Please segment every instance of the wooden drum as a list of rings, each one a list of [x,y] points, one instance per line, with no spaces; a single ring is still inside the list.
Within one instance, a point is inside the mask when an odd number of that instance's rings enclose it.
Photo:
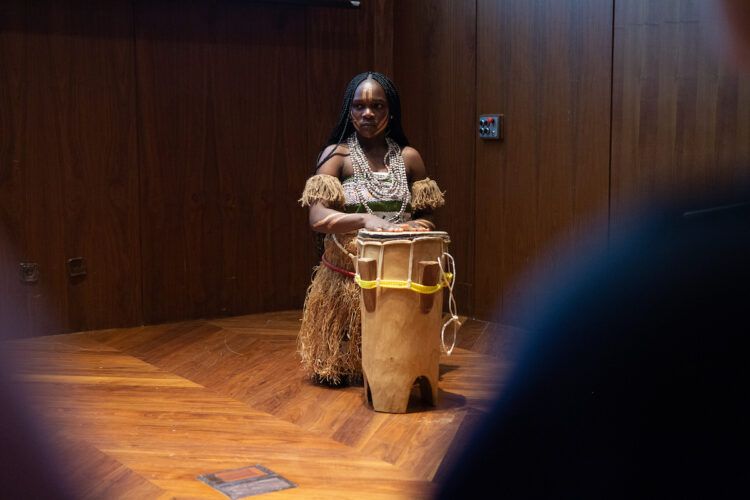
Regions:
[[[437,405],[443,298],[442,288],[451,277],[442,272],[446,267],[445,257],[449,240],[446,232],[370,232],[360,229],[357,239],[357,281],[362,288],[360,303],[362,316],[362,365],[366,398],[377,412],[405,413],[412,387],[419,380],[422,398],[433,405]]]

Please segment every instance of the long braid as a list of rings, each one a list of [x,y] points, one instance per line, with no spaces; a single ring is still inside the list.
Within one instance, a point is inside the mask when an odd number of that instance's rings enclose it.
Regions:
[[[345,89],[341,112],[337,121],[323,149],[328,146],[341,143],[355,131],[350,119],[351,104],[357,87],[366,79],[371,78],[380,84],[384,91],[388,102],[391,118],[389,122],[389,128],[388,135],[402,148],[410,144],[404,133],[401,122],[401,111],[400,96],[393,82],[385,75],[375,72],[364,72],[354,76]],[[334,155],[335,147],[329,154],[322,158],[323,150],[318,156],[316,163],[316,169]]]

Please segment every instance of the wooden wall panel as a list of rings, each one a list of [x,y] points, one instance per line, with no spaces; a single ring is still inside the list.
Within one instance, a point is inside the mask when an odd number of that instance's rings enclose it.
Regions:
[[[606,238],[606,226],[591,225],[591,219],[606,209],[608,201],[612,22],[612,3],[595,0],[575,1],[477,0],[478,57],[477,114],[500,113],[506,116],[505,142],[478,141],[476,175],[476,316],[518,325],[520,311],[533,306],[544,290],[526,280],[529,269],[537,268],[542,276],[560,269],[562,257],[593,240]]]
[[[23,27],[25,19],[25,11],[21,2],[7,2],[0,5],[0,91],[0,336],[16,336],[28,331],[28,312],[26,308],[27,287],[21,284],[19,277],[19,262],[23,260],[24,216],[24,166],[21,161],[25,97],[27,90],[24,80],[25,68]]]
[[[18,304],[22,309],[14,312],[23,332],[7,332],[9,336],[43,334],[64,328],[67,303],[66,284],[64,273],[61,207],[62,195],[61,128],[59,124],[61,117],[67,110],[59,110],[57,105],[62,87],[60,66],[56,66],[56,37],[37,37],[24,32],[38,29],[64,26],[65,19],[46,11],[45,5],[14,2],[5,6],[3,16],[3,60],[1,64],[5,75],[2,89],[9,107],[4,114],[9,117],[10,143],[8,153],[3,155],[4,183],[14,206],[5,205],[7,226],[10,238],[17,238],[14,258],[39,264],[39,283],[22,285],[18,281],[18,262],[9,262],[10,268],[4,271],[10,279],[8,285],[12,296],[20,299]]]
[[[387,75],[393,75],[395,70],[394,36],[394,12],[396,8],[396,0],[370,0],[366,5],[369,19],[372,24],[372,55],[373,61],[372,66],[375,70],[383,73]]]
[[[623,223],[630,207],[645,199],[686,194],[694,198],[709,194],[723,182],[731,182],[743,174],[750,159],[750,78],[739,76],[712,46],[711,33],[715,28],[697,2],[678,0],[654,2],[642,0],[624,0],[616,2],[613,96],[612,197],[612,224],[615,229]]]
[[[297,200],[322,142],[338,113],[343,86],[355,73],[372,68],[392,74],[393,0],[372,0],[358,10],[242,2],[147,2],[114,0],[92,7],[84,2],[5,2],[0,8],[0,63],[0,122],[4,128],[0,144],[0,227],[2,231],[0,292],[4,298],[0,316],[8,329],[34,334],[301,307],[315,256],[312,234]],[[41,283],[23,286],[17,276],[21,259],[40,263]],[[85,278],[67,279],[66,260],[77,256],[84,257],[89,272]],[[10,316],[20,324],[10,327]]]
[[[457,262],[458,277],[456,295],[460,312],[464,314],[472,314],[472,287],[474,271],[474,201],[476,65],[476,5],[474,1],[455,0],[397,2],[394,13],[394,41],[395,81],[401,92],[405,132],[414,146],[423,156],[430,176],[436,179],[446,193],[447,205],[435,215],[438,228],[449,232],[452,241],[450,250]]]
[[[93,7],[80,0],[61,5],[56,2],[16,2],[4,4],[1,18],[3,79],[0,92],[7,107],[3,112],[5,133],[0,178],[8,196],[3,203],[4,221],[15,252],[10,262],[4,261],[5,287],[11,297],[19,299],[20,333],[38,335],[74,329],[129,325],[140,318],[140,295],[139,266],[132,71],[132,28],[130,3],[124,1]],[[39,263],[41,277],[36,285],[19,285],[18,259]],[[70,282],[65,261],[74,255],[86,259],[89,275]]]
[[[67,110],[60,131],[62,170],[64,181],[64,254],[66,258],[83,257],[88,275],[68,279],[68,329],[75,331],[128,326],[139,323],[142,317],[140,233],[137,152],[132,5],[130,1],[117,0],[93,4],[83,1],[68,5],[70,37],[55,42],[65,93],[60,95],[59,109]]]
[[[750,157],[750,86],[708,49],[704,35],[709,29],[695,3],[687,0],[646,1],[452,0],[368,0],[360,10],[241,2],[111,0],[92,7],[82,0],[60,3],[7,1],[0,5],[0,290],[0,318],[6,330],[35,334],[301,307],[315,254],[305,212],[295,202],[339,111],[344,87],[353,74],[373,68],[392,76],[402,92],[406,132],[447,194],[448,205],[438,216],[438,224],[450,232],[459,268],[458,296],[461,312],[513,324],[520,306],[534,302],[542,291],[521,287],[526,272],[534,266],[547,274],[559,269],[562,254],[579,250],[607,233],[590,221],[611,203],[611,223],[617,227],[630,204],[649,195],[709,192],[723,179],[738,179]],[[505,113],[507,138],[502,143],[476,140],[474,124],[479,113]],[[22,285],[17,275],[20,260],[39,262],[42,276],[38,285]],[[87,260],[88,276],[69,280],[65,260],[78,256]],[[611,198],[609,189],[610,101],[612,105]]]
[[[146,323],[177,319],[300,307],[309,276],[309,256],[300,250],[310,243],[305,213],[295,206],[311,159],[306,156],[305,27],[304,8],[228,2],[217,4],[194,2],[177,9],[169,2],[137,2],[136,10],[139,111],[143,220],[144,288],[144,314]]]

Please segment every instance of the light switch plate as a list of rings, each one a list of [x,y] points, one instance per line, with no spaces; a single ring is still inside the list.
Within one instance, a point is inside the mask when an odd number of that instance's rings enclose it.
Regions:
[[[488,114],[486,115],[480,115],[478,125],[479,136],[481,139],[496,140],[502,140],[502,115],[498,114]]]

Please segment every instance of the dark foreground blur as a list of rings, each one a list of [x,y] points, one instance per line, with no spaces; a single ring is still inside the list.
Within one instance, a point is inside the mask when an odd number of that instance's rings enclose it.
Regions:
[[[591,255],[586,266],[573,269],[548,284],[551,298],[533,322],[532,333],[507,388],[441,485],[439,499],[470,498],[467,494],[488,491],[496,498],[726,498],[746,489],[747,429],[750,420],[745,401],[750,391],[748,380],[748,347],[750,304],[750,190],[733,187],[732,194],[697,204],[684,199],[648,209],[635,218],[629,234],[612,240],[609,251]]]

